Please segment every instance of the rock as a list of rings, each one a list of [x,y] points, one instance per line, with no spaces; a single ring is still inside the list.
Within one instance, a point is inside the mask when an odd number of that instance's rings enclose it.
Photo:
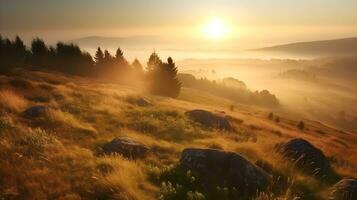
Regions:
[[[181,156],[180,163],[181,167],[186,170],[192,170],[197,172],[201,174],[204,178],[216,180],[220,178],[222,182],[226,182],[228,186],[237,188],[242,194],[247,195],[254,195],[258,191],[265,189],[268,185],[269,181],[267,174],[262,170],[238,154],[231,152],[227,152],[218,150],[208,149],[202,149],[188,148],[183,151]]]
[[[329,163],[323,152],[304,139],[296,138],[298,139],[293,139],[285,143],[279,144],[276,147],[277,151],[283,155],[286,158],[290,159],[296,166],[298,168],[310,174],[318,176],[323,176],[329,174],[331,170]]]
[[[190,119],[203,125],[207,127],[211,127],[221,129],[228,130],[232,130],[232,127],[229,122],[228,119],[222,116],[214,114],[210,112],[204,110],[200,110],[199,109],[195,110],[187,111],[186,114]]]
[[[144,107],[148,106],[152,106],[152,103],[145,99],[146,98],[138,97],[128,97],[127,96],[126,101],[129,103],[140,106]]]
[[[138,142],[131,139],[122,137],[123,138],[115,138],[110,142],[106,144],[102,147],[104,153],[107,154],[112,154],[117,153],[123,155],[123,156],[131,159],[142,158],[146,156],[149,151],[149,148],[142,144]]]
[[[25,111],[24,112],[25,115],[29,117],[42,117],[47,116],[45,115],[49,112],[49,108],[45,106],[39,105],[38,106],[34,106],[29,108]]]
[[[136,100],[136,104],[139,106],[145,106],[143,107],[148,106],[152,106],[152,103],[151,103],[147,100],[143,98],[139,98]]]
[[[357,199],[357,179],[353,178],[347,178],[343,179],[334,185],[330,194],[329,199],[334,200],[353,200]]]

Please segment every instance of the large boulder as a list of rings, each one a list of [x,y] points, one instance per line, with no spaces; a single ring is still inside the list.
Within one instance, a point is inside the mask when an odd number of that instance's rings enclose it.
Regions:
[[[191,120],[199,123],[207,127],[211,127],[221,129],[227,130],[231,130],[232,128],[231,124],[230,124],[228,119],[226,117],[211,113],[211,112],[203,110],[196,109],[196,110],[187,111],[186,114]]]
[[[319,176],[324,176],[330,174],[331,172],[330,164],[329,163],[323,152],[304,139],[297,138],[289,141],[285,143],[278,144],[276,147],[277,151],[283,155],[286,158],[290,160],[295,164],[297,168],[312,175]]]
[[[115,138],[110,142],[102,146],[103,153],[108,154],[116,154],[116,153],[120,154],[125,157],[132,159],[142,158],[146,156],[149,151],[149,148],[142,144],[129,138],[122,137],[120,138]]]
[[[217,182],[227,183],[229,187],[234,187],[238,189],[238,191],[244,195],[254,195],[259,191],[264,189],[268,186],[269,180],[267,174],[262,170],[238,154],[232,152],[228,152],[210,149],[204,149],[188,148],[183,151],[181,156],[180,163],[181,167],[186,170],[191,170],[199,173],[204,180],[221,180]]]
[[[353,200],[357,199],[357,179],[353,178],[346,178],[341,180],[332,187],[332,190],[330,194],[329,199],[334,200]]]
[[[49,108],[45,106],[41,105],[37,105],[39,106],[35,106],[31,107],[24,111],[24,114],[29,117],[37,118],[38,117],[42,117],[46,116],[49,111]]]

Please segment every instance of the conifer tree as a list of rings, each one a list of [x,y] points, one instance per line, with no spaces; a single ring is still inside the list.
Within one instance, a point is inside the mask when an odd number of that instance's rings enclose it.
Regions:
[[[150,74],[149,78],[150,80],[150,84],[149,88],[151,93],[158,95],[173,97],[177,97],[179,95],[181,87],[181,82],[178,80],[177,75],[177,68],[171,57],[168,58],[167,63],[162,63],[157,54],[152,54],[151,58],[153,59],[149,59],[148,66],[150,66],[149,63],[150,63],[152,68]]]
[[[136,58],[135,58],[132,64],[132,66],[135,71],[136,72],[143,73],[143,67],[139,60]]]
[[[107,65],[108,64],[112,61],[113,57],[112,56],[107,49],[106,51],[105,49],[104,54],[104,61]]]
[[[147,64],[147,68],[146,68],[149,73],[153,71],[155,68],[159,67],[162,63],[162,62],[157,53],[155,52],[153,52],[150,56],[148,61]]]
[[[116,52],[115,57],[118,61],[124,61],[125,60],[123,55],[123,51],[119,48],[121,47],[119,47]]]
[[[98,65],[102,64],[104,60],[104,56],[103,52],[99,46],[97,50],[94,58],[96,65]]]

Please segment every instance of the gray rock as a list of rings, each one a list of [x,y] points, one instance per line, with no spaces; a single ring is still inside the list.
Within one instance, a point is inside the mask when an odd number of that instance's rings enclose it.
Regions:
[[[354,178],[347,178],[343,179],[337,183],[332,187],[332,191],[330,194],[329,199],[334,200],[353,200],[357,199],[357,180]]]
[[[199,123],[207,127],[211,127],[221,129],[228,130],[232,130],[232,127],[228,119],[223,116],[217,115],[207,111],[196,109],[198,110],[187,111],[186,114],[191,120]]]
[[[110,142],[104,145],[103,144],[102,150],[103,148],[103,153],[108,154],[112,154],[117,153],[122,155],[125,157],[132,159],[142,158],[146,156],[149,151],[149,148],[142,144],[138,142],[131,139],[122,137],[123,138],[115,138]]]
[[[139,98],[136,100],[136,104],[139,106],[145,106],[143,107],[148,106],[152,106],[152,103],[151,103],[147,100],[143,98]]]
[[[35,118],[40,117],[44,117],[49,112],[49,108],[45,106],[39,105],[38,106],[34,106],[29,108],[25,111],[24,112],[25,115],[29,117],[33,117]]]
[[[128,97],[127,96],[126,101],[129,103],[140,106],[144,107],[151,106],[152,106],[152,103],[144,98],[140,97],[130,97],[132,96]]]
[[[276,147],[277,151],[283,155],[286,158],[290,160],[294,163],[297,168],[310,174],[318,176],[323,176],[328,174],[332,171],[329,163],[323,152],[304,139],[296,138],[298,139],[293,139],[285,143],[278,144]]]
[[[262,170],[238,154],[232,152],[228,152],[210,149],[204,149],[186,148],[182,153],[180,161],[181,167],[186,170],[191,170],[199,172],[202,176],[207,178],[215,180],[220,179],[227,183],[230,187],[234,187],[238,189],[242,194],[247,195],[254,195],[258,191],[265,189],[269,183],[268,175]]]

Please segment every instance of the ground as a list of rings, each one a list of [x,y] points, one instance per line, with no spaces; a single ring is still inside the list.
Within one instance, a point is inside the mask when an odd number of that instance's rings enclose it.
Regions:
[[[201,91],[183,88],[180,95],[177,99],[149,95],[142,87],[107,83],[55,73],[18,70],[10,75],[0,75],[0,199],[136,199],[140,200],[151,199],[172,199],[173,194],[183,191],[173,181],[172,172],[178,164],[182,150],[189,147],[211,148],[235,152],[247,158],[250,162],[263,161],[268,163],[278,172],[289,180],[284,186],[277,181],[271,190],[257,196],[256,199],[292,199],[299,196],[305,199],[322,199],[326,197],[330,183],[321,182],[298,171],[276,153],[274,149],[276,144],[294,138],[304,138],[323,151],[329,160],[334,170],[342,177],[357,177],[357,136],[353,133],[339,130],[314,121],[295,118],[291,114],[268,109],[242,105]],[[99,153],[102,145],[119,136],[125,136],[141,142],[151,149],[151,153],[143,159],[130,160],[118,155],[103,155]],[[230,116],[230,122],[236,130],[228,132],[202,126],[189,120],[184,113],[193,109],[202,109]],[[28,108],[36,105],[44,105],[51,108],[46,117],[34,118],[26,116],[23,112]],[[131,103],[127,98],[140,98],[148,99],[154,105],[141,107]],[[190,191],[184,194],[187,199],[204,199],[204,195],[198,191]],[[300,120],[305,122],[305,129],[301,130],[296,127]],[[279,122],[268,118],[270,112],[279,117]],[[276,188],[281,188],[277,193]]]

